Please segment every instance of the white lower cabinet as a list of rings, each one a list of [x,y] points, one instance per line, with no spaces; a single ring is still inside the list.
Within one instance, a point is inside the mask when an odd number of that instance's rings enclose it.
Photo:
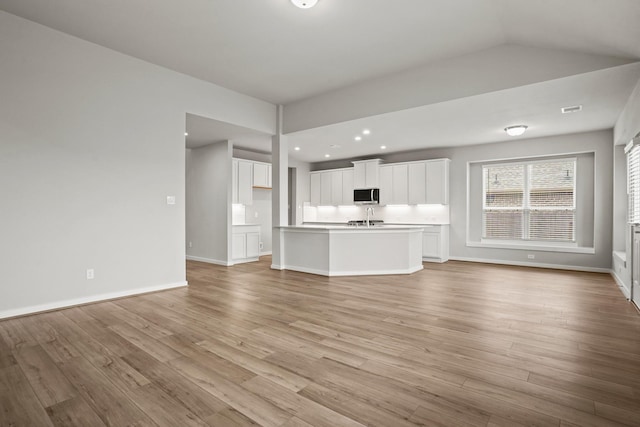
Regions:
[[[260,225],[234,225],[232,228],[232,260],[234,264],[248,262],[256,261],[259,259],[260,249]]]
[[[449,225],[433,225],[431,226],[425,226],[423,233],[423,260],[431,262],[440,262],[440,263],[448,261],[449,257]]]

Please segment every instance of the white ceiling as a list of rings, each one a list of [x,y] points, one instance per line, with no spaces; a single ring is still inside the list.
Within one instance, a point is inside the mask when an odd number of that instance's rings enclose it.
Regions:
[[[627,65],[486,94],[385,114],[288,134],[290,155],[300,160],[312,162],[337,159],[358,158],[372,154],[487,143],[581,132],[611,128],[640,77],[640,62]],[[529,126],[525,135],[516,138],[506,135],[504,127],[523,123]],[[561,114],[561,108],[581,104],[583,111],[569,114]],[[362,135],[362,129],[369,129],[372,133],[368,136]],[[363,136],[360,142],[353,140],[356,135]],[[300,151],[293,151],[296,146],[300,147]],[[381,145],[387,146],[385,150],[380,149]]]
[[[1,0],[0,9],[121,52],[274,103],[283,104],[376,77],[401,71],[440,59],[453,57],[506,43],[573,50],[597,54],[640,59],[640,0],[321,0],[314,9],[298,9],[286,0]]]
[[[314,9],[300,10],[285,0],[0,0],[0,9],[106,47],[273,103],[284,104],[447,59],[508,43],[640,60],[640,0],[320,0]],[[392,151],[438,146],[493,142],[506,139],[499,129],[516,120],[530,125],[528,137],[612,127],[632,87],[639,77],[637,66],[624,67],[436,104],[291,134],[291,143],[304,149],[291,155],[310,161],[323,161],[329,143],[343,146],[330,152],[335,159],[374,154],[383,142]],[[193,146],[226,139],[236,140],[238,146],[268,152],[270,137],[251,130],[215,121],[208,124],[194,116],[187,119],[187,143]],[[586,110],[571,117],[556,115],[559,106],[583,102]],[[353,135],[366,125],[374,132],[360,147],[352,144]]]

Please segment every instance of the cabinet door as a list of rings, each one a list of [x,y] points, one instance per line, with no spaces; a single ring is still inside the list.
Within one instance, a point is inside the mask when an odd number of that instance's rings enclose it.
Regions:
[[[426,163],[413,163],[408,165],[408,201],[409,205],[426,204]]]
[[[248,205],[252,205],[253,171],[253,162],[238,160],[238,203]]]
[[[426,162],[426,204],[448,204],[448,161],[444,160],[438,160],[440,161]]]
[[[392,176],[392,204],[408,204],[408,165],[404,164],[402,165],[394,165],[392,171]]]
[[[354,181],[354,170],[343,170],[342,173],[342,205],[353,205],[354,203],[353,199]]]
[[[319,175],[321,175],[321,184],[320,201],[320,205],[324,206],[328,206],[332,205],[332,177],[331,172],[323,172]]]
[[[246,258],[254,258],[259,257],[260,253],[260,234],[256,232],[247,232],[246,235]]]
[[[380,199],[380,204],[383,205],[393,204],[393,166],[389,165],[390,166],[379,166],[379,177]]]
[[[253,186],[262,187],[269,187],[268,182],[268,165],[264,163],[259,163],[255,162],[257,163],[253,163]]]
[[[331,186],[332,202],[331,204],[335,206],[342,205],[343,203],[343,189],[342,191],[343,183],[343,172],[340,170],[331,172],[331,180],[332,184]]]
[[[441,258],[440,239],[440,232],[423,232],[423,257],[434,258]]]
[[[354,188],[359,189],[366,188],[366,167],[365,163],[357,162],[359,163],[354,163],[353,171],[354,175]]]
[[[232,159],[232,203],[236,204],[239,203],[238,200],[238,161],[234,159],[233,161]]]
[[[241,259],[246,258],[246,234],[242,233],[233,233],[232,236],[232,259]]]
[[[372,161],[365,163],[365,171],[366,169],[365,178],[365,188],[379,188],[379,169],[380,169],[377,159],[376,161]]]
[[[319,206],[321,201],[321,173],[310,173],[310,202],[312,206]]]
[[[272,166],[271,164],[267,164],[267,186],[268,188],[272,188]]]

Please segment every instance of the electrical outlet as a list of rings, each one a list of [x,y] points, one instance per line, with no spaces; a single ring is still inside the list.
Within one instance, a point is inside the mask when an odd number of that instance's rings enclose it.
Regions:
[[[95,275],[94,274],[94,269],[87,269],[86,272],[86,276],[87,280],[91,280],[94,279]]]
[[[167,204],[170,205],[174,205],[176,204],[176,200],[175,196],[167,196]]]
[[[259,249],[263,249],[263,242],[260,242],[259,245]]]
[[[529,259],[535,259],[535,254],[528,254],[527,257]]]

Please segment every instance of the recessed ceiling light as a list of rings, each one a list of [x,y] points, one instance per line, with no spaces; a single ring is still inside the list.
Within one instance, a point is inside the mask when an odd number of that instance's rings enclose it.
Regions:
[[[561,109],[562,114],[566,114],[571,113],[578,112],[582,110],[582,105],[575,105],[577,106],[563,107]]]
[[[521,135],[527,130],[528,126],[524,125],[516,125],[512,126],[509,126],[504,129],[506,133],[510,136],[517,136]]]
[[[379,147],[381,148],[379,149],[383,149],[383,150],[387,148],[387,147],[383,145]]]
[[[325,154],[324,156],[325,158],[329,158],[330,156],[330,154]]]
[[[361,141],[362,139],[362,137],[358,135],[357,137],[356,135],[355,139],[354,137],[355,141]]]
[[[184,132],[184,136],[188,136],[189,135],[188,132]]]
[[[296,151],[300,151],[300,147],[295,147],[294,150]]]
[[[364,129],[362,133],[365,135],[369,135],[371,133],[369,129]]]
[[[291,0],[292,3],[297,7],[305,9],[310,8],[316,5],[318,1],[319,0]]]

